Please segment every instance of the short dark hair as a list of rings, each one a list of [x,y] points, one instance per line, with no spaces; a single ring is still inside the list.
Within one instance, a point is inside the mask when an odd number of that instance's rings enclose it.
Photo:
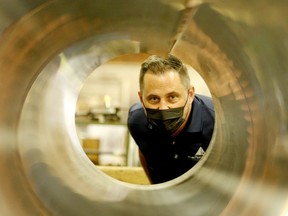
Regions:
[[[170,54],[166,57],[162,57],[155,55],[153,55],[149,57],[142,63],[140,71],[139,82],[140,89],[142,92],[144,85],[144,75],[145,75],[147,71],[151,71],[154,74],[158,75],[163,74],[168,71],[172,69],[174,69],[179,75],[182,83],[188,90],[190,86],[190,79],[187,68],[179,59],[174,56]]]

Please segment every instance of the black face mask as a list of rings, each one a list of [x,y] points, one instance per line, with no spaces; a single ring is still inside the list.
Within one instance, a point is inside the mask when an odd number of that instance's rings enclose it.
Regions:
[[[150,123],[161,131],[167,133],[172,134],[183,124],[184,120],[183,116],[185,105],[183,107],[166,109],[164,110],[146,108],[147,118]]]

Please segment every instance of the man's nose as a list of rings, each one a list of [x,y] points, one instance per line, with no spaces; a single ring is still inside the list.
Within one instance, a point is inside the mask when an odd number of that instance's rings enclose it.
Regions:
[[[170,108],[168,103],[165,101],[161,101],[159,105],[159,110],[163,110],[168,109]]]

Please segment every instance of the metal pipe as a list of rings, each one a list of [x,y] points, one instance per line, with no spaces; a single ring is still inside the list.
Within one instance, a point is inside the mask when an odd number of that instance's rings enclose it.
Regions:
[[[1,3],[0,22],[1,33],[0,38],[0,176],[0,215],[18,215],[156,215],[288,215],[288,190],[287,175],[288,159],[288,121],[287,60],[287,3],[277,0],[272,5],[267,1],[242,2],[213,0],[208,2],[193,1],[111,0],[95,1],[91,0],[15,1],[6,0]],[[85,78],[99,65],[117,56],[136,53],[165,54],[170,52],[183,59],[185,63],[194,67],[205,80],[212,94],[216,111],[216,123],[213,138],[206,154],[194,168],[179,178],[162,184],[147,186],[136,185],[120,182],[105,175],[90,162],[78,142],[74,119],[76,100]],[[63,65],[63,57],[70,63]]]

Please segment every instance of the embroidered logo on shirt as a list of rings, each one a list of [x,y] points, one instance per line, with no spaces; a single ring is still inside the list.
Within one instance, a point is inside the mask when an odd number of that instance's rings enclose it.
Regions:
[[[188,158],[195,161],[199,161],[201,159],[205,152],[202,147],[201,148],[200,146],[198,150],[194,156],[188,156]]]

